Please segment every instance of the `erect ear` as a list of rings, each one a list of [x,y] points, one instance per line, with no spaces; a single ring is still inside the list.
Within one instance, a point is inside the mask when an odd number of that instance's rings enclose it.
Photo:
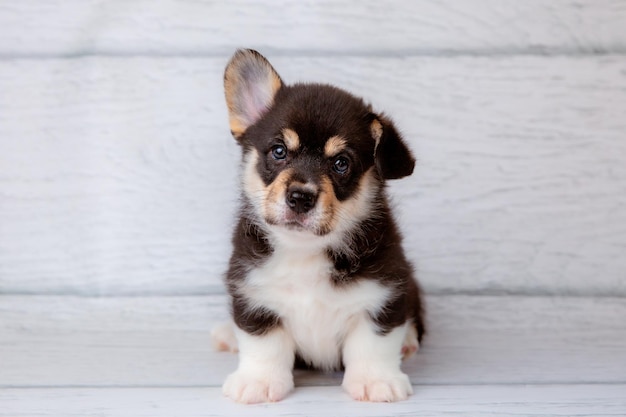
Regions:
[[[249,49],[243,49],[237,51],[226,66],[224,77],[224,87],[229,116],[230,129],[235,138],[239,138],[248,128],[259,120],[273,104],[275,95],[282,86],[282,82],[279,76],[267,60],[256,51]]]
[[[383,116],[376,116],[370,126],[372,135],[376,141],[375,156],[375,162],[380,175],[385,179],[398,179],[412,174],[415,164],[415,159],[391,121]]]

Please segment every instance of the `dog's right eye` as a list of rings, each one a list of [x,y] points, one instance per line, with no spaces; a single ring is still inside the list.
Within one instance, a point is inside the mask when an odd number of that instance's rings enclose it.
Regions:
[[[286,158],[287,154],[287,150],[285,146],[283,145],[276,145],[272,147],[271,152],[273,158],[277,160],[283,160]]]

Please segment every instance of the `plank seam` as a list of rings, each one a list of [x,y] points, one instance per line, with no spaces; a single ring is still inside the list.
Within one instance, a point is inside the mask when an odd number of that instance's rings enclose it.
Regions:
[[[501,382],[493,381],[481,383],[427,383],[411,384],[413,388],[428,387],[488,387],[492,386],[505,387],[516,387],[535,386],[539,387],[560,386],[617,386],[626,385],[626,380],[622,381],[543,381],[535,382],[531,381],[517,382]],[[65,389],[100,389],[104,390],[127,389],[182,389],[213,388],[221,388],[221,385],[204,385],[200,384],[178,385],[75,385],[6,385],[0,384],[0,389],[5,390],[21,390],[56,389],[60,390]],[[304,384],[306,385],[296,385],[296,389],[303,389],[323,387],[335,387],[340,388],[340,384],[312,385]]]
[[[445,58],[480,57],[491,58],[536,57],[588,57],[619,56],[626,55],[626,48],[619,47],[614,49],[594,48],[587,50],[582,50],[571,48],[553,48],[519,49],[510,48],[494,49],[478,49],[474,50],[466,49],[440,49],[372,50],[368,51],[356,50],[300,50],[263,48],[262,52],[273,57],[314,58],[340,57],[383,58],[407,58],[418,57]],[[220,58],[229,57],[234,50],[230,48],[222,51],[158,52],[132,51],[80,51],[65,53],[0,53],[0,61],[23,60],[33,60],[78,59],[99,57],[108,58],[173,58],[178,59],[182,58],[191,59]]]
[[[583,298],[606,299],[621,299],[626,298],[626,294],[614,291],[580,292],[563,290],[555,291],[491,290],[449,290],[444,291],[438,290],[425,290],[424,295],[429,296],[445,297],[452,296],[485,297],[520,298],[561,298],[578,299]],[[0,299],[3,297],[69,297],[87,299],[121,299],[164,298],[195,297],[199,298],[211,296],[227,296],[225,289],[212,289],[207,291],[161,293],[157,292],[127,293],[117,293],[95,294],[91,293],[66,291],[50,292],[5,291],[0,294]]]

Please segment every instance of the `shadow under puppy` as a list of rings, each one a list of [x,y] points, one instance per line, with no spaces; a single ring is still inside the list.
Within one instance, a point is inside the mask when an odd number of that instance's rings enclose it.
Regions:
[[[293,368],[296,361],[321,370],[345,369],[342,386],[355,400],[394,401],[405,399],[413,392],[409,379],[400,369],[400,360],[416,351],[424,331],[422,302],[412,269],[403,252],[400,235],[387,201],[385,181],[411,175],[415,160],[389,119],[375,112],[360,99],[330,85],[312,84],[285,85],[268,61],[255,50],[238,50],[227,65],[224,80],[231,132],[242,149],[242,192],[238,223],[233,236],[234,248],[226,277],[235,326],[222,326],[213,332],[214,344],[224,350],[239,351],[239,367],[224,381],[223,390],[225,395],[239,402],[250,403],[282,400],[293,388]]]

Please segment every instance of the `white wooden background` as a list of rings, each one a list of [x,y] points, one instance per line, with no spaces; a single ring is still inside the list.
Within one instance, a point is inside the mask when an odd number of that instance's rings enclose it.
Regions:
[[[310,80],[334,83],[372,101],[375,107],[392,115],[420,159],[414,177],[395,183],[391,190],[400,213],[410,258],[416,263],[423,286],[431,293],[484,293],[626,295],[626,24],[626,1],[604,0],[568,1],[320,1],[95,1],[41,1],[0,3],[0,292],[7,294],[140,295],[185,295],[218,293],[229,250],[230,227],[237,194],[236,168],[238,150],[228,133],[221,82],[222,69],[235,47],[256,47],[268,56],[287,82]]]
[[[356,416],[433,415],[626,415],[626,25],[626,0],[411,0],[373,1],[231,0],[0,0],[0,417],[69,416],[351,415]],[[410,400],[393,406],[353,403],[339,390],[340,375],[296,374],[296,392],[274,406],[241,407],[222,398],[219,385],[236,364],[236,356],[211,351],[208,330],[228,314],[221,279],[230,249],[229,238],[237,196],[238,150],[228,131],[221,83],[224,64],[237,47],[254,47],[268,56],[286,81],[330,82],[363,96],[394,118],[419,158],[415,175],[390,186],[404,231],[407,251],[428,294],[429,334],[418,356],[404,365],[417,393]]]

